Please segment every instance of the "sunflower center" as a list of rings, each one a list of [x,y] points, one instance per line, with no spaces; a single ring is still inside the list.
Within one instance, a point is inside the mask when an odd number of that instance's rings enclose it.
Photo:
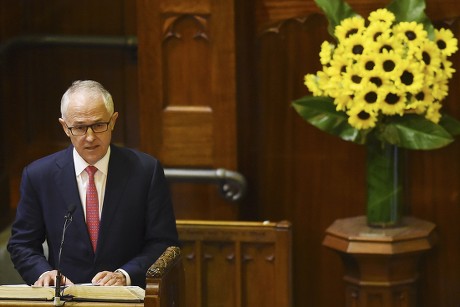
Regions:
[[[365,69],[369,71],[370,71],[371,69],[372,71],[375,66],[375,62],[371,61],[367,61],[365,64]]]
[[[371,104],[376,102],[377,100],[377,93],[376,93],[372,91],[370,92],[368,92],[364,97],[364,98],[366,102]]]
[[[355,84],[359,84],[361,81],[362,79],[363,78],[357,75],[353,75],[351,78],[351,79]]]
[[[431,57],[430,54],[424,51],[422,54],[422,57],[423,61],[426,65],[430,65],[431,61]]]
[[[391,105],[393,105],[397,103],[399,101],[400,97],[398,95],[393,93],[388,93],[390,94],[387,94],[385,98],[385,102]]]
[[[371,77],[370,80],[370,82],[374,84],[378,87],[380,87],[383,83],[381,78],[377,77]]]
[[[358,29],[351,29],[346,33],[345,37],[346,35],[346,39],[347,38],[354,34],[358,33]]]
[[[396,65],[395,65],[394,61],[390,60],[385,60],[383,63],[383,68],[385,72],[389,72],[393,71]]]
[[[402,83],[406,85],[410,85],[413,84],[414,79],[414,75],[410,72],[408,71],[404,71],[400,78]]]
[[[357,115],[359,119],[364,120],[366,120],[370,118],[370,114],[364,111],[362,111]]]
[[[384,50],[389,51],[393,50],[392,46],[390,45],[384,45],[380,48],[380,52],[381,54]]]
[[[442,40],[438,40],[437,43],[438,48],[442,50],[446,48],[447,46],[446,42]]]
[[[364,50],[364,47],[361,45],[357,45],[353,46],[352,50],[353,54],[358,55],[358,54],[362,54]]]
[[[424,92],[419,92],[419,93],[415,95],[416,100],[421,101],[423,101],[425,97],[425,96]]]
[[[409,40],[411,41],[416,39],[417,36],[416,36],[415,32],[411,31],[406,31],[405,34],[408,39]]]
[[[373,37],[374,41],[377,41],[377,38],[381,36],[382,34],[382,32],[376,32]]]

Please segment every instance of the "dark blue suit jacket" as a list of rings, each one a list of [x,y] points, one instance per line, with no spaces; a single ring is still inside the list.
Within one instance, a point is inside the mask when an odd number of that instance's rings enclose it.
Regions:
[[[166,247],[179,244],[173,210],[168,186],[161,163],[153,157],[134,150],[111,145],[111,153],[97,248],[95,254],[92,249],[77,186],[72,153],[73,146],[61,151],[33,162],[24,169],[21,184],[21,198],[17,208],[16,218],[12,228],[12,235],[8,244],[8,249],[15,267],[27,284],[33,284],[44,271],[56,269],[65,215],[71,205],[76,205],[73,220],[66,232],[62,253],[60,267],[62,273],[75,283],[89,283],[96,273],[105,270],[112,271],[121,268],[128,272],[134,285],[145,287],[145,274],[148,268],[162,253]],[[49,260],[44,257],[42,247],[43,240],[47,240],[49,249]]]

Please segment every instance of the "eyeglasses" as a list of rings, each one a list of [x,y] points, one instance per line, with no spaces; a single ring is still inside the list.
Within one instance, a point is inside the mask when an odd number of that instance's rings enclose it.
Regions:
[[[67,126],[67,124],[66,124],[67,128],[71,133],[74,136],[82,136],[86,134],[89,127],[95,133],[100,133],[105,132],[107,131],[112,118],[112,116],[108,122],[101,122],[90,125],[81,125],[70,127]]]

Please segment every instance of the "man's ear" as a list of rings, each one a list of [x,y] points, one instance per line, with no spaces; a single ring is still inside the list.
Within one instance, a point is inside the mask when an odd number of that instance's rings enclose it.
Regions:
[[[69,137],[71,136],[69,129],[68,130],[66,123],[65,125],[65,121],[61,118],[59,118],[59,121],[66,135]]]
[[[114,112],[112,116],[111,123],[111,129],[113,132],[115,125],[115,124],[119,114],[117,113],[119,112]]]

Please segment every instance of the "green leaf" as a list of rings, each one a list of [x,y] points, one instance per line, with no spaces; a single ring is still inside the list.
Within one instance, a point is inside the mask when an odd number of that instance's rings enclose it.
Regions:
[[[433,25],[425,13],[426,3],[425,5],[425,0],[393,0],[387,7],[387,9],[394,13],[396,18],[396,22],[401,22],[405,21],[410,22],[415,21],[415,22],[423,24],[424,28],[428,32],[428,36],[432,41],[434,38],[434,27]]]
[[[346,141],[350,141],[359,144],[364,144],[368,133],[368,131],[358,130],[348,124],[348,117],[344,112],[338,111],[336,109],[332,98],[328,97],[305,96],[293,102],[293,106],[297,113],[305,120],[314,126],[321,130],[337,136]]]
[[[381,140],[404,148],[416,150],[425,150],[441,148],[449,144],[453,141],[453,137],[441,126],[434,123],[420,116],[413,114],[406,115],[404,117],[396,116],[390,118],[388,123],[385,123],[383,130],[379,132]]]
[[[439,124],[453,136],[455,136],[460,135],[460,121],[447,114],[442,114],[441,120],[440,120]]]
[[[329,22],[328,31],[332,37],[335,37],[334,32],[335,27],[340,24],[340,22],[344,19],[358,15],[353,10],[345,1],[341,0],[315,0],[316,3],[321,9],[325,14]]]

